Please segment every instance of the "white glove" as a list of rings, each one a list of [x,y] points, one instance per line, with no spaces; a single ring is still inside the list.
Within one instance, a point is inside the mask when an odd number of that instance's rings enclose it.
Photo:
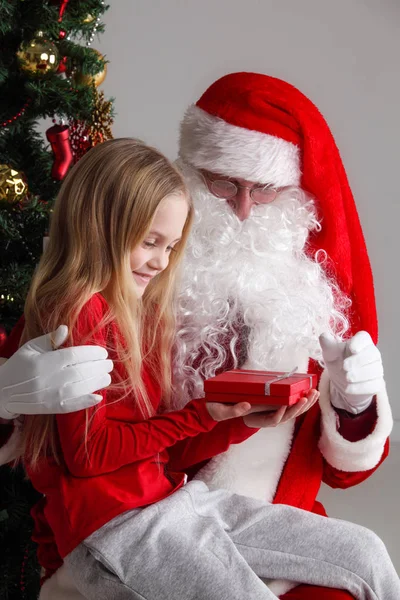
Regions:
[[[107,359],[108,354],[105,348],[97,346],[82,346],[53,350],[64,343],[68,335],[68,327],[62,325],[54,332],[34,339],[26,343],[8,360],[0,368],[0,418],[12,419],[21,414],[47,414],[66,413],[81,410],[95,405],[102,399],[101,395],[92,393],[109,385],[111,381],[110,373],[113,368],[113,362]]]
[[[357,414],[367,409],[375,394],[385,387],[381,354],[366,331],[360,331],[352,338],[345,342],[337,342],[331,334],[322,334],[319,339],[325,364],[329,374],[330,380],[331,403],[337,408]]]

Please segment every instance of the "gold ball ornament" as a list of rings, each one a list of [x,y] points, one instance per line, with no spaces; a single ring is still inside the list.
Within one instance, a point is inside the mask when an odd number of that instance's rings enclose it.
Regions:
[[[17,53],[21,68],[24,72],[39,75],[43,75],[52,72],[56,72],[59,64],[59,53],[56,45],[52,42],[44,39],[42,32],[39,32],[36,37],[29,42],[26,42],[21,45]]]
[[[95,75],[85,74],[80,73],[82,72],[77,71],[72,74],[72,80],[75,85],[85,85],[89,86],[94,84],[97,87],[101,85],[105,79],[107,72],[107,66],[108,65],[104,64],[104,68]],[[98,50],[93,49],[97,54],[100,59],[104,60],[103,56]]]
[[[24,199],[28,192],[28,187],[25,178],[22,173],[5,164],[0,164],[0,203],[12,205]]]

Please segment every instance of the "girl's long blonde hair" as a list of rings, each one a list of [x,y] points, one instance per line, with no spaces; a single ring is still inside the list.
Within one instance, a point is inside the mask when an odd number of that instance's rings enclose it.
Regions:
[[[158,151],[135,139],[123,138],[106,142],[90,150],[68,174],[57,197],[52,217],[48,243],[32,281],[25,305],[25,328],[21,343],[40,335],[53,331],[61,324],[68,324],[70,335],[82,308],[95,293],[103,292],[111,311],[99,326],[104,326],[113,319],[124,336],[124,342],[115,349],[126,370],[127,377],[123,384],[126,391],[133,392],[144,416],[149,416],[153,413],[142,379],[143,361],[161,384],[164,402],[168,405],[171,388],[171,353],[175,328],[174,309],[175,280],[193,216],[193,210],[183,179],[175,167]],[[142,300],[138,298],[130,267],[130,252],[145,238],[157,209],[163,199],[172,194],[186,196],[188,203],[188,213],[181,240],[171,255],[168,267],[149,283]],[[51,415],[36,415],[25,419],[23,431],[23,455],[34,466],[41,455],[49,453],[57,458],[55,417]],[[75,343],[71,334],[68,344]]]

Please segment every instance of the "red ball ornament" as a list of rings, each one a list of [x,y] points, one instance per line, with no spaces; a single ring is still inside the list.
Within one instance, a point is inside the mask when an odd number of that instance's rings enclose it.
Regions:
[[[63,57],[60,61],[57,71],[57,73],[63,73],[67,71],[67,57]]]
[[[1,348],[5,342],[7,338],[7,334],[5,329],[4,327],[0,325],[0,350]]]
[[[60,30],[59,35],[59,39],[64,39],[66,35],[66,31],[64,30]]]
[[[61,0],[60,3],[59,13],[59,17],[58,21],[61,22],[63,17],[64,12],[68,4],[69,0]]]

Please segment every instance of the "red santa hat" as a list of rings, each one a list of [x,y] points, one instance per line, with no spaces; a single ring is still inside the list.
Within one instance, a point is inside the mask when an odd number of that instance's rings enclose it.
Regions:
[[[352,333],[364,328],[377,341],[377,319],[372,274],[365,243],[355,204],[338,149],[326,121],[313,103],[292,85],[267,75],[242,72],[224,76],[211,85],[196,103],[188,109],[181,126],[180,157],[195,167],[226,175],[278,186],[300,186],[314,197],[322,226],[321,230],[310,238],[308,250],[310,256],[322,248],[328,255],[327,267],[328,275],[333,276],[352,301],[351,317]]]

